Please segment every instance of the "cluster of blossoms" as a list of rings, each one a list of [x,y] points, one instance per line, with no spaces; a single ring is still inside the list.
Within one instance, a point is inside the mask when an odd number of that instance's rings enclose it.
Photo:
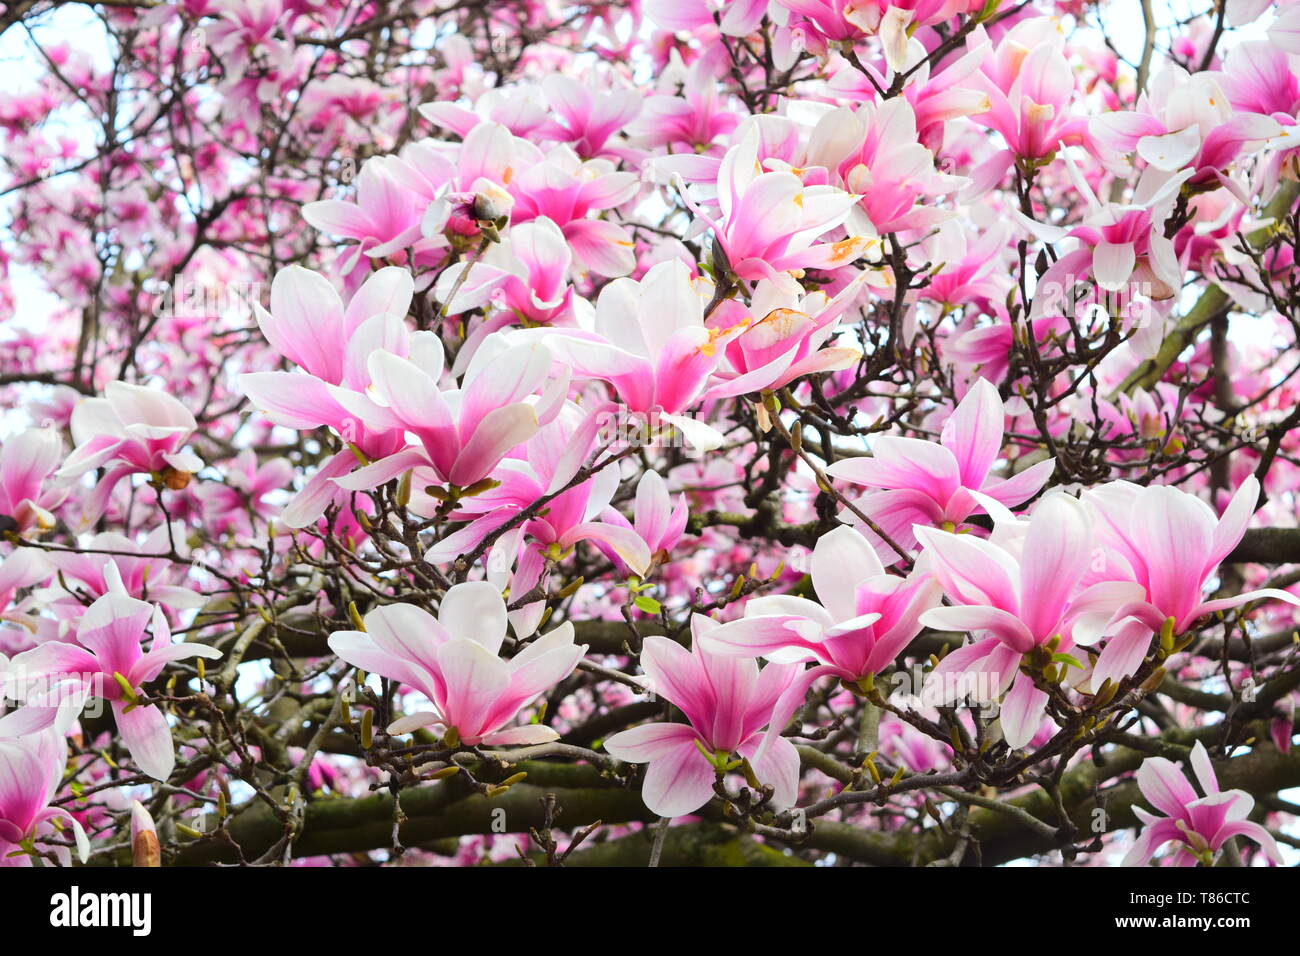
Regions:
[[[846,845],[819,841],[818,821],[880,832],[859,850],[871,864],[966,853],[945,823],[1000,802],[1017,816],[1041,787],[1056,807],[1136,774],[1141,828],[1033,844],[1046,861],[1214,863],[1221,855],[1280,864],[1297,822],[1264,797],[1300,782],[1295,726],[1300,547],[1300,236],[1300,6],[1234,1],[1148,27],[1134,57],[1108,40],[1127,5],[1066,0],[653,0],[627,7],[504,2],[487,14],[456,4],[193,0],[81,11],[114,67],[54,39],[67,12],[31,14],[27,53],[45,66],[32,87],[0,95],[8,240],[0,257],[0,864],[97,858],[176,863],[290,861],[322,795],[357,802],[381,786],[396,796],[391,842],[367,849],[376,862],[401,857],[401,790],[440,787],[430,813],[489,804],[518,786],[550,796],[506,824],[521,848],[563,815],[569,846],[539,845],[547,863],[578,853],[596,818],[635,856],[643,823],[725,827],[811,862]],[[456,864],[496,853],[471,830],[454,830]],[[244,815],[265,804],[284,814],[283,836],[271,840]],[[321,858],[344,859],[357,847],[316,835]],[[980,848],[986,862],[1024,853],[1010,841]],[[1204,797],[1165,756],[1185,754]],[[1221,792],[1211,756],[1238,786]]]

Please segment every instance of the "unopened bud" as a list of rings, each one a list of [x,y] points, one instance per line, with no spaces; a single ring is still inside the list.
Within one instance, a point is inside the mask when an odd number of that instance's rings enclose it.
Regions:
[[[134,867],[161,867],[160,845],[153,819],[145,807],[137,801],[132,801],[131,836],[133,863]]]

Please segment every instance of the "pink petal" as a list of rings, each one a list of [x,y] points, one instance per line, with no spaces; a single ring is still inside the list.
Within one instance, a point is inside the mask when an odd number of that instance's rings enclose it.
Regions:
[[[884,569],[873,548],[860,532],[849,526],[839,526],[826,533],[816,541],[811,560],[811,574],[813,585],[822,604],[829,610],[836,621],[848,620],[856,615],[856,587],[864,581],[884,573]]]
[[[441,675],[446,685],[444,702],[439,702],[447,723],[457,728],[466,742],[472,742],[483,733],[498,729],[487,725],[487,718],[499,696],[507,690],[510,684],[510,675],[507,664],[474,640],[454,639],[438,647],[436,654]]]
[[[1033,738],[1043,722],[1048,695],[1034,685],[1030,677],[1023,673],[1017,675],[1011,689],[1004,698],[1000,712],[1000,720],[1004,737],[1009,747],[1019,749],[1027,745]]]
[[[130,707],[124,700],[113,700],[112,705],[119,734],[135,762],[144,772],[158,780],[167,781],[176,763],[172,737],[165,716],[156,705]]]
[[[962,484],[970,488],[979,489],[1001,450],[1004,427],[1004,411],[1002,401],[995,387],[984,378],[977,380],[943,426],[940,443],[952,452],[957,461]]]
[[[1181,771],[1168,759],[1161,757],[1147,757],[1139,768],[1136,774],[1137,783],[1142,793],[1153,806],[1169,817],[1181,817],[1187,805],[1197,800],[1198,796]]]

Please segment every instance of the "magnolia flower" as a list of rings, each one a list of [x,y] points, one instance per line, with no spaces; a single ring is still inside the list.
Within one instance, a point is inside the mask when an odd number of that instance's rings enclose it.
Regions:
[[[544,580],[548,557],[553,560],[574,548],[581,540],[593,543],[641,576],[647,573],[652,554],[648,543],[622,519],[610,520],[610,502],[619,489],[618,464],[608,465],[587,479],[567,488],[591,452],[599,419],[568,402],[558,416],[505,458],[494,472],[495,486],[463,499],[448,520],[469,520],[467,525],[431,544],[425,551],[425,560],[432,564],[449,562],[476,549],[486,536],[547,495],[552,495],[543,513],[500,536],[489,555],[489,579],[494,581],[493,564],[507,555],[519,565],[508,581],[511,594],[526,595]],[[510,612],[510,622],[520,637],[534,633],[546,603],[538,600]],[[410,508],[421,515],[443,504],[433,499],[421,501],[413,497]]]
[[[623,225],[608,219],[591,218],[590,214],[621,206],[636,194],[641,184],[634,172],[617,172],[609,161],[601,159],[584,162],[566,145],[551,150],[542,161],[523,164],[518,174],[510,179],[510,194],[514,202],[511,218],[512,223],[520,224],[536,218],[551,219],[578,261],[598,275],[611,277],[629,274],[635,266],[633,237]]]
[[[220,650],[196,643],[171,643],[171,632],[161,609],[115,590],[97,599],[84,613],[78,624],[76,642],[48,641],[16,656],[10,665],[20,681],[30,686],[56,679],[80,681],[87,693],[110,701],[118,733],[140,770],[159,780],[168,780],[175,765],[173,742],[166,718],[157,704],[140,704],[141,686],[154,680],[168,663],[194,657],[214,659],[222,657]],[[148,651],[143,650],[140,643],[152,619],[153,638]]]
[[[644,543],[651,558],[646,564],[666,562],[671,551],[684,534],[689,517],[689,510],[685,494],[678,494],[674,501],[662,476],[657,471],[647,470],[638,481],[634,503],[633,518],[631,524],[613,507],[607,507],[601,514],[602,523],[630,529]],[[597,541],[597,546],[610,557],[625,566],[629,563],[610,545]],[[649,568],[633,569],[639,574],[645,574]]]
[[[340,396],[364,392],[370,384],[369,355],[381,348],[402,356],[408,354],[412,341],[404,320],[412,299],[414,284],[409,271],[392,266],[373,272],[345,306],[335,288],[323,275],[292,265],[278,272],[272,284],[270,312],[255,303],[253,308],[264,337],[283,356],[302,370],[298,372],[276,371],[244,373],[238,383],[253,404],[273,423],[300,431],[329,426],[361,455],[372,459],[389,457],[403,446],[401,429],[367,424],[341,403]],[[345,496],[332,479],[347,473],[357,464],[357,454],[347,448],[327,461],[285,509],[281,519],[291,528],[302,528],[319,518],[331,502]],[[220,492],[204,493],[205,502],[220,501]],[[257,478],[249,482],[252,491]]]
[[[506,635],[508,611],[499,591],[486,581],[457,584],[445,593],[436,618],[410,603],[379,607],[364,616],[365,631],[339,631],[329,637],[329,648],[347,663],[419,690],[435,708],[394,720],[388,733],[403,734],[425,726],[438,726],[445,737],[470,745],[538,744],[558,738],[554,728],[538,724],[509,726],[523,706],[571,674],[588,647],[574,644],[573,625],[567,622],[530,643],[507,662],[497,656]]]
[[[567,278],[573,260],[570,245],[554,222],[544,216],[514,227],[507,237],[495,244],[479,259],[450,266],[440,274],[435,287],[435,294],[448,315],[460,314],[490,304],[516,317],[535,323],[546,323],[563,317],[572,310],[573,290]]]
[[[256,451],[252,448],[244,448],[224,471],[224,482],[209,482],[200,486],[196,494],[202,504],[203,518],[215,535],[235,534],[244,537],[252,535],[254,518],[268,522],[278,509],[264,501],[264,497],[281,489],[292,487],[294,468],[286,458],[275,458],[259,463]]]
[[[1055,459],[1044,460],[1005,480],[990,479],[989,474],[1003,446],[1004,407],[995,387],[980,378],[958,405],[944,426],[938,444],[907,437],[882,436],[872,439],[872,456],[841,459],[826,469],[828,475],[879,490],[867,494],[857,503],[886,533],[904,548],[915,544],[913,525],[930,526],[956,525],[984,506],[972,492],[978,492],[1006,506],[1018,505],[1037,493],[1052,474]]]
[[[67,758],[67,746],[61,733],[54,727],[15,738],[0,738],[0,866],[30,866],[34,863],[28,852],[34,839],[46,834],[56,819],[71,826],[80,860],[85,863],[89,855],[89,841],[80,823],[68,810],[48,806],[61,784]],[[56,847],[55,852],[64,866],[71,864],[67,847]]]
[[[752,125],[739,144],[729,149],[718,170],[717,187],[720,216],[714,219],[682,192],[689,205],[711,228],[734,276],[752,281],[767,277],[786,290],[799,291],[798,283],[788,274],[790,270],[831,269],[854,262],[873,246],[874,239],[857,235],[835,242],[817,242],[823,235],[844,223],[861,197],[829,185],[807,185],[794,173],[782,170],[764,171],[758,160],[760,143],[758,128]]]
[[[53,528],[55,520],[52,510],[58,507],[67,496],[68,490],[49,481],[59,464],[63,451],[62,442],[57,431],[51,428],[32,428],[17,434],[0,445],[0,534],[7,531],[26,536]]]
[[[806,18],[806,28],[828,41],[854,40],[866,35],[877,36],[890,67],[897,70],[902,68],[906,58],[909,37],[916,28],[950,19],[958,13],[982,5],[976,0],[773,0],[777,4],[788,9],[794,17]]]
[[[105,389],[104,397],[83,399],[76,407],[71,417],[71,430],[76,447],[56,474],[59,478],[74,479],[103,466],[108,469],[86,502],[81,525],[88,528],[103,514],[113,490],[122,479],[133,473],[149,473],[168,487],[178,491],[188,485],[191,475],[203,467],[203,461],[183,448],[197,426],[193,415],[175,398],[163,391],[113,380]]]
[[[780,663],[812,661],[818,665],[801,672],[777,706],[768,737],[780,732],[803,701],[811,685],[824,676],[836,676],[853,685],[869,681],[888,666],[919,632],[923,613],[939,604],[938,581],[928,572],[915,573],[907,578],[887,574],[870,543],[855,529],[842,525],[819,538],[812,553],[811,578],[820,604],[801,597],[778,595],[752,598],[746,605],[744,617],[707,631],[704,641],[713,652],[725,655],[758,655]]]
[[[573,143],[578,153],[585,157],[597,155],[604,149],[608,140],[636,116],[642,106],[642,96],[636,89],[619,88],[599,92],[563,74],[551,74],[542,81],[541,90],[553,111],[553,119],[538,132],[539,137]]]
[[[435,187],[427,182],[408,162],[397,156],[372,156],[363,163],[356,179],[356,202],[330,199],[307,203],[302,208],[303,218],[316,229],[326,233],[358,240],[359,244],[343,265],[344,271],[352,271],[361,254],[377,259],[393,255],[409,247],[417,247],[422,239],[421,223],[425,208],[434,197]]]
[[[1145,824],[1141,835],[1122,861],[1123,866],[1146,865],[1160,848],[1171,842],[1178,843],[1173,859],[1178,866],[1212,865],[1214,856],[1233,836],[1243,836],[1258,844],[1270,861],[1281,866],[1284,861],[1274,839],[1263,826],[1246,819],[1254,805],[1254,798],[1242,790],[1220,791],[1218,781],[1204,745],[1198,740],[1191,750],[1190,764],[1205,796],[1199,796],[1184,774],[1167,758],[1149,756],[1138,769],[1136,779],[1143,796],[1165,816],[1157,816],[1135,805],[1132,812]]]
[[[84,549],[52,550],[44,553],[43,558],[63,579],[60,585],[41,590],[36,596],[44,603],[72,606],[80,613],[82,595],[97,598],[113,591],[151,601],[178,610],[200,607],[208,599],[191,589],[167,583],[169,569],[175,566],[174,562],[156,555],[167,553],[171,542],[184,540],[183,525],[161,523],[143,539],[129,537],[115,532],[106,532],[84,539]]]
[[[687,265],[674,258],[651,267],[639,282],[626,278],[614,280],[604,287],[597,302],[593,331],[562,329],[523,330],[511,333],[511,341],[543,341],[559,361],[570,367],[575,375],[607,381],[613,386],[623,406],[629,411],[678,429],[692,446],[705,451],[719,446],[724,438],[714,428],[683,413],[701,399],[710,375],[717,368],[727,342],[744,330],[744,320],[728,327],[706,324],[703,314],[707,283],[692,280]]]
[[[342,489],[369,490],[413,468],[429,468],[440,481],[464,488],[487,478],[511,449],[524,442],[558,414],[567,393],[567,376],[549,379],[552,357],[544,346],[536,343],[507,348],[491,347],[485,340],[468,366],[460,389],[443,390],[438,384],[445,370],[442,343],[434,333],[420,332],[412,335],[409,359],[381,348],[370,353],[368,364],[372,393],[384,404],[360,393],[334,393],[367,427],[413,434],[419,442],[336,481]]]
[[[1230,99],[1210,71],[1193,74],[1170,62],[1156,75],[1140,98],[1135,112],[1112,112],[1091,118],[1088,125],[1088,135],[1095,148],[1123,155],[1134,152],[1149,165],[1169,174],[1188,168],[1193,173],[1187,181],[1193,186],[1222,186],[1240,192],[1222,172],[1243,153],[1253,153],[1284,132],[1274,118],[1249,112],[1234,113]],[[1250,204],[1244,194],[1241,201]]]
[[[1111,612],[1141,592],[1128,581],[1102,581],[1080,592],[1079,585],[1092,560],[1092,525],[1087,507],[1063,492],[1046,496],[1023,525],[1023,536],[1013,552],[991,540],[919,526],[915,533],[925,548],[925,557],[954,606],[933,609],[924,615],[921,623],[939,629],[988,632],[1022,655],[1062,634],[1084,644],[1096,641]]]
[[[915,533],[925,547],[924,555],[954,606],[934,608],[920,616],[925,627],[989,635],[984,639],[946,656],[929,679],[949,701],[967,687],[970,673],[987,675],[983,695],[991,699],[1012,685],[1003,703],[1001,720],[1004,737],[1013,749],[1027,744],[1041,725],[1048,697],[1019,666],[1026,655],[1049,644],[1056,650],[1096,642],[1115,610],[1134,598],[1138,590],[1128,582],[1104,581],[1080,591],[1079,584],[1090,565],[1092,530],[1087,508],[1074,498],[1060,493],[1047,496],[1020,530],[1023,538],[1007,545],[1017,548],[1015,553],[991,541],[918,526]],[[963,675],[964,680],[953,681],[953,675]]]
[[[1172,636],[1183,635],[1200,617],[1268,597],[1300,607],[1300,599],[1285,590],[1266,588],[1205,602],[1203,592],[1219,565],[1243,538],[1260,496],[1259,482],[1252,474],[1237,489],[1221,517],[1194,494],[1164,485],[1141,486],[1117,480],[1084,492],[1082,498],[1094,511],[1098,540],[1105,549],[1106,577],[1136,582],[1145,593],[1115,611],[1114,623],[1131,616],[1156,633],[1170,628]]]
[[[932,151],[919,142],[916,116],[911,102],[901,97],[886,100],[878,106],[863,104],[856,113],[844,108],[835,111],[835,141],[850,148],[844,156],[833,155],[846,189],[861,197],[847,219],[850,230],[875,238],[894,232],[927,229],[955,214],[935,207],[933,198],[958,189],[966,180],[937,172]],[[824,159],[831,159],[833,154],[823,152]]]
[[[838,346],[821,347],[833,335],[843,313],[855,304],[869,274],[864,270],[831,299],[821,292],[804,295],[792,295],[768,280],[760,280],[756,285],[750,308],[751,315],[762,317],[748,323],[743,332],[726,344],[723,354],[725,369],[719,368],[717,374],[726,381],[708,388],[706,398],[713,399],[731,397],[766,389],[777,390],[806,375],[849,368],[862,357],[858,348]],[[729,314],[713,326],[732,321]]]
[[[1038,17],[1019,22],[1000,39],[995,50],[981,61],[979,71],[972,76],[970,85],[988,98],[987,110],[972,116],[973,121],[1001,133],[1008,148],[993,155],[974,171],[971,194],[978,195],[997,185],[1016,158],[1033,161],[1051,157],[1063,144],[1081,142],[1087,130],[1085,118],[1071,118],[1069,107],[1074,96],[1074,74],[1065,51],[1065,36],[1057,17]],[[989,44],[982,26],[970,40],[972,46]]]
[[[705,58],[697,59],[687,71],[682,65],[679,56],[675,50],[672,54],[672,67],[658,78],[658,89],[663,91],[680,89],[681,95],[654,94],[646,99],[639,117],[627,126],[626,131],[631,141],[637,145],[649,147],[684,147],[689,152],[709,149],[715,140],[733,132],[741,118],[728,109],[726,100],[712,80],[711,63]],[[669,148],[668,153],[676,153],[677,149]]]
[[[301,372],[276,371],[243,373],[238,382],[251,401],[272,422],[298,431],[327,425],[369,457],[382,457],[401,447],[400,433],[366,428],[336,397],[339,391],[364,392],[371,382],[367,362],[373,352],[382,348],[403,356],[408,351],[410,339],[404,320],[415,288],[409,271],[395,267],[382,268],[370,276],[345,307],[336,289],[322,274],[291,265],[277,273],[272,283],[270,312],[254,302],[253,309],[266,340]]]
[[[1103,293],[1125,292],[1125,296],[1106,296],[1108,308],[1124,306],[1137,322],[1131,345],[1138,357],[1151,357],[1164,336],[1164,323],[1151,321],[1151,310],[1136,310],[1135,292],[1155,302],[1166,303],[1165,312],[1183,283],[1183,271],[1172,241],[1164,236],[1164,225],[1182,186],[1192,174],[1188,169],[1171,176],[1148,168],[1141,177],[1129,204],[1102,203],[1083,179],[1073,161],[1065,164],[1089,211],[1080,224],[1069,228],[1040,223],[1016,213],[1016,219],[1041,240],[1066,243],[1059,257],[1038,280],[1030,316],[1035,320],[1067,310],[1086,290],[1083,280],[1090,276]]]
[[[605,749],[619,760],[647,764],[641,792],[645,805],[663,818],[690,814],[711,800],[716,776],[739,765],[730,759],[734,753],[750,761],[758,782],[774,786],[773,805],[785,809],[795,803],[799,772],[799,756],[791,741],[777,736],[763,750],[763,728],[768,724],[778,701],[797,676],[798,665],[769,664],[760,671],[754,657],[721,656],[708,650],[708,634],[720,625],[696,614],[692,618],[692,647],[690,651],[666,638],[654,636],[645,639],[640,658],[649,688],[678,707],[690,723],[650,723],[614,734],[605,741]]]

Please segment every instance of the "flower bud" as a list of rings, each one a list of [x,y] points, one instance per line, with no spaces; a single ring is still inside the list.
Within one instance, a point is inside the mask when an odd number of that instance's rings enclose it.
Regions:
[[[131,841],[133,860],[133,865],[137,867],[161,867],[160,845],[153,819],[145,807],[139,801],[133,801],[131,814]]]

